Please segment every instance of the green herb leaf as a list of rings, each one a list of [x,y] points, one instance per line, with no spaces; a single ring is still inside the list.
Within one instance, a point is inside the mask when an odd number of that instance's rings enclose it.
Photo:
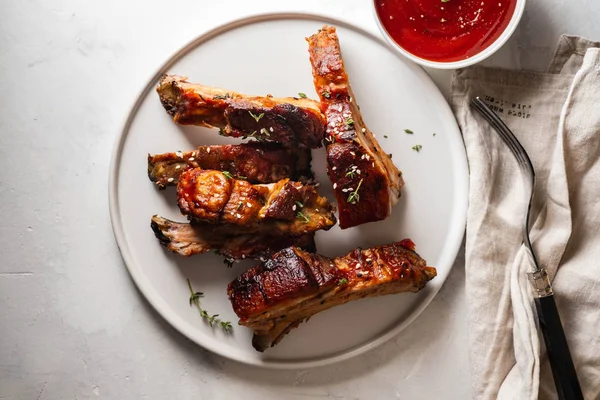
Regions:
[[[404,129],[405,133],[410,134],[414,134],[414,132],[412,130],[408,129]]]
[[[296,205],[301,208],[305,207],[304,206],[303,203],[302,203],[299,201],[295,201]]]
[[[357,168],[355,165],[351,165],[347,170],[345,176],[351,178],[349,179],[353,179],[356,176],[357,172]]]
[[[258,123],[260,120],[264,115],[264,113],[260,113],[258,116],[252,113],[252,111],[248,111],[250,115],[254,118],[254,120]]]
[[[219,325],[225,332],[229,332],[232,331],[233,328],[231,323],[229,322],[219,321]]]
[[[224,133],[226,132],[222,129],[224,128],[219,128],[219,135],[224,136],[228,136]]]
[[[236,210],[240,210],[243,206],[243,202],[240,202]]]
[[[187,283],[190,291],[190,297],[189,302],[191,306],[195,305],[199,311],[201,317],[207,321],[210,327],[213,327],[213,324],[218,324],[218,326],[226,332],[230,332],[232,330],[232,326],[230,322],[226,321],[222,321],[218,318],[219,314],[209,315],[207,311],[202,308],[200,304],[199,298],[203,296],[203,292],[195,292],[193,288],[189,279],[187,279]]]
[[[442,3],[446,3],[450,1],[451,0],[441,0]]]
[[[222,171],[222,173],[226,178],[227,179],[232,179],[234,178],[232,174],[228,171]]]
[[[213,98],[217,100],[223,100],[229,98],[230,98],[230,97],[229,93],[225,93],[225,95],[215,95]]]
[[[411,148],[417,152],[420,152],[421,148],[422,150],[422,145],[418,144],[414,146]]]
[[[339,280],[338,285],[338,286],[347,285],[348,283],[348,282],[347,278],[343,278]]]
[[[298,211],[297,214],[297,219],[303,220],[305,222],[310,222],[310,218],[305,214],[300,211]]]
[[[234,260],[232,258],[226,257],[223,261],[223,262],[228,268],[232,268],[234,263]]]
[[[383,137],[387,139],[389,137],[387,135],[383,135]]]
[[[352,128],[354,124],[354,120],[350,117],[348,117],[345,122],[346,122],[346,124],[349,130],[350,129]]]
[[[434,138],[436,135],[436,133],[433,133]]]
[[[362,186],[363,179],[361,178],[355,190],[351,192],[347,199],[347,202],[351,204],[355,204],[359,202],[360,200],[359,191],[361,184]]]
[[[331,93],[328,91],[324,91],[323,93],[322,91],[322,96],[328,99],[332,98],[331,97]]]
[[[299,92],[298,94],[300,98],[307,98],[307,95],[305,93]]]
[[[260,133],[261,133],[266,136],[270,137],[270,133],[269,132],[266,128],[261,128]]]

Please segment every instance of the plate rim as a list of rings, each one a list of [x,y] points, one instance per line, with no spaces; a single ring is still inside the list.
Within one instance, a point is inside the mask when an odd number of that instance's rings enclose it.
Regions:
[[[462,188],[456,187],[454,200],[459,206],[455,214],[447,243],[450,248],[448,256],[449,271],[440,284],[426,296],[412,312],[398,324],[384,330],[372,339],[340,352],[325,356],[295,361],[275,361],[246,357],[223,348],[208,347],[194,336],[193,331],[180,322],[181,318],[175,317],[164,300],[159,296],[150,295],[154,291],[140,269],[133,261],[121,222],[118,194],[119,168],[123,149],[129,131],[142,103],[163,73],[195,48],[225,32],[244,26],[260,22],[285,19],[305,19],[323,22],[355,31],[377,42],[399,57],[398,52],[383,39],[357,24],[323,14],[303,12],[282,12],[276,11],[256,14],[242,18],[237,18],[221,24],[197,36],[170,56],[166,60],[151,77],[137,96],[127,115],[113,146],[109,171],[108,192],[110,217],[116,244],[130,276],[145,299],[163,319],[167,321],[173,328],[197,345],[215,354],[240,363],[271,369],[305,369],[329,365],[355,357],[379,346],[397,335],[414,321],[433,300],[446,281],[452,269],[464,238],[467,215],[469,180],[467,157],[459,127],[448,103],[439,89],[421,66],[403,58],[429,85],[444,104],[442,119],[455,121],[452,127],[447,127],[451,137],[456,137],[448,141],[451,151],[460,153],[453,163],[457,170],[456,176],[462,181]]]

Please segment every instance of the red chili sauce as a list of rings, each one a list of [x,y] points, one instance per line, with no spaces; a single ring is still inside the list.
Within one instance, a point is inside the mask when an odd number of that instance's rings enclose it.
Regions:
[[[516,0],[375,0],[377,13],[385,29],[395,42],[407,51],[418,57],[437,62],[448,62],[464,60],[477,54],[492,44],[502,33],[508,25],[516,7]]]

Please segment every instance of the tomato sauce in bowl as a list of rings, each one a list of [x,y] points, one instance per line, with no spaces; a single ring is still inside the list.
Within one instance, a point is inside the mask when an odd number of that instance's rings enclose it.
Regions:
[[[375,0],[375,8],[380,21],[388,35],[402,48],[417,57],[434,62],[451,62],[465,60],[481,52],[497,40],[506,29],[515,11],[517,0]]]

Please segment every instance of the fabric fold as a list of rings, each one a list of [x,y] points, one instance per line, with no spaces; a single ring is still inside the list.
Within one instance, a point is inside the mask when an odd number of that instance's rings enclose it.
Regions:
[[[451,103],[462,131],[470,167],[470,191],[466,238],[466,290],[469,318],[473,394],[476,399],[522,399],[555,398],[554,385],[538,331],[536,313],[526,273],[534,269],[522,242],[521,230],[526,204],[520,172],[512,154],[484,120],[470,111],[468,103],[475,96],[482,98],[503,120],[519,139],[532,159],[536,173],[536,186],[531,220],[533,245],[541,265],[553,276],[558,305],[587,398],[597,398],[600,379],[600,295],[589,291],[590,285],[600,290],[600,270],[582,266],[577,269],[571,260],[583,257],[582,243],[595,240],[596,246],[588,246],[589,256],[600,258],[600,204],[590,207],[594,187],[600,189],[600,172],[587,182],[587,192],[582,189],[580,180],[589,176],[596,166],[600,152],[600,105],[600,79],[594,78],[598,73],[598,50],[584,50],[596,43],[563,35],[548,73],[477,67],[456,71],[453,81]],[[593,210],[594,216],[581,221],[577,210]],[[588,315],[594,315],[592,326],[585,326],[580,321],[589,319]],[[593,350],[593,355],[580,353],[586,347]],[[596,341],[591,337],[592,327],[596,329]],[[590,280],[587,272],[593,270],[594,278]],[[580,231],[588,223],[591,229]],[[589,313],[588,305],[597,308]]]

